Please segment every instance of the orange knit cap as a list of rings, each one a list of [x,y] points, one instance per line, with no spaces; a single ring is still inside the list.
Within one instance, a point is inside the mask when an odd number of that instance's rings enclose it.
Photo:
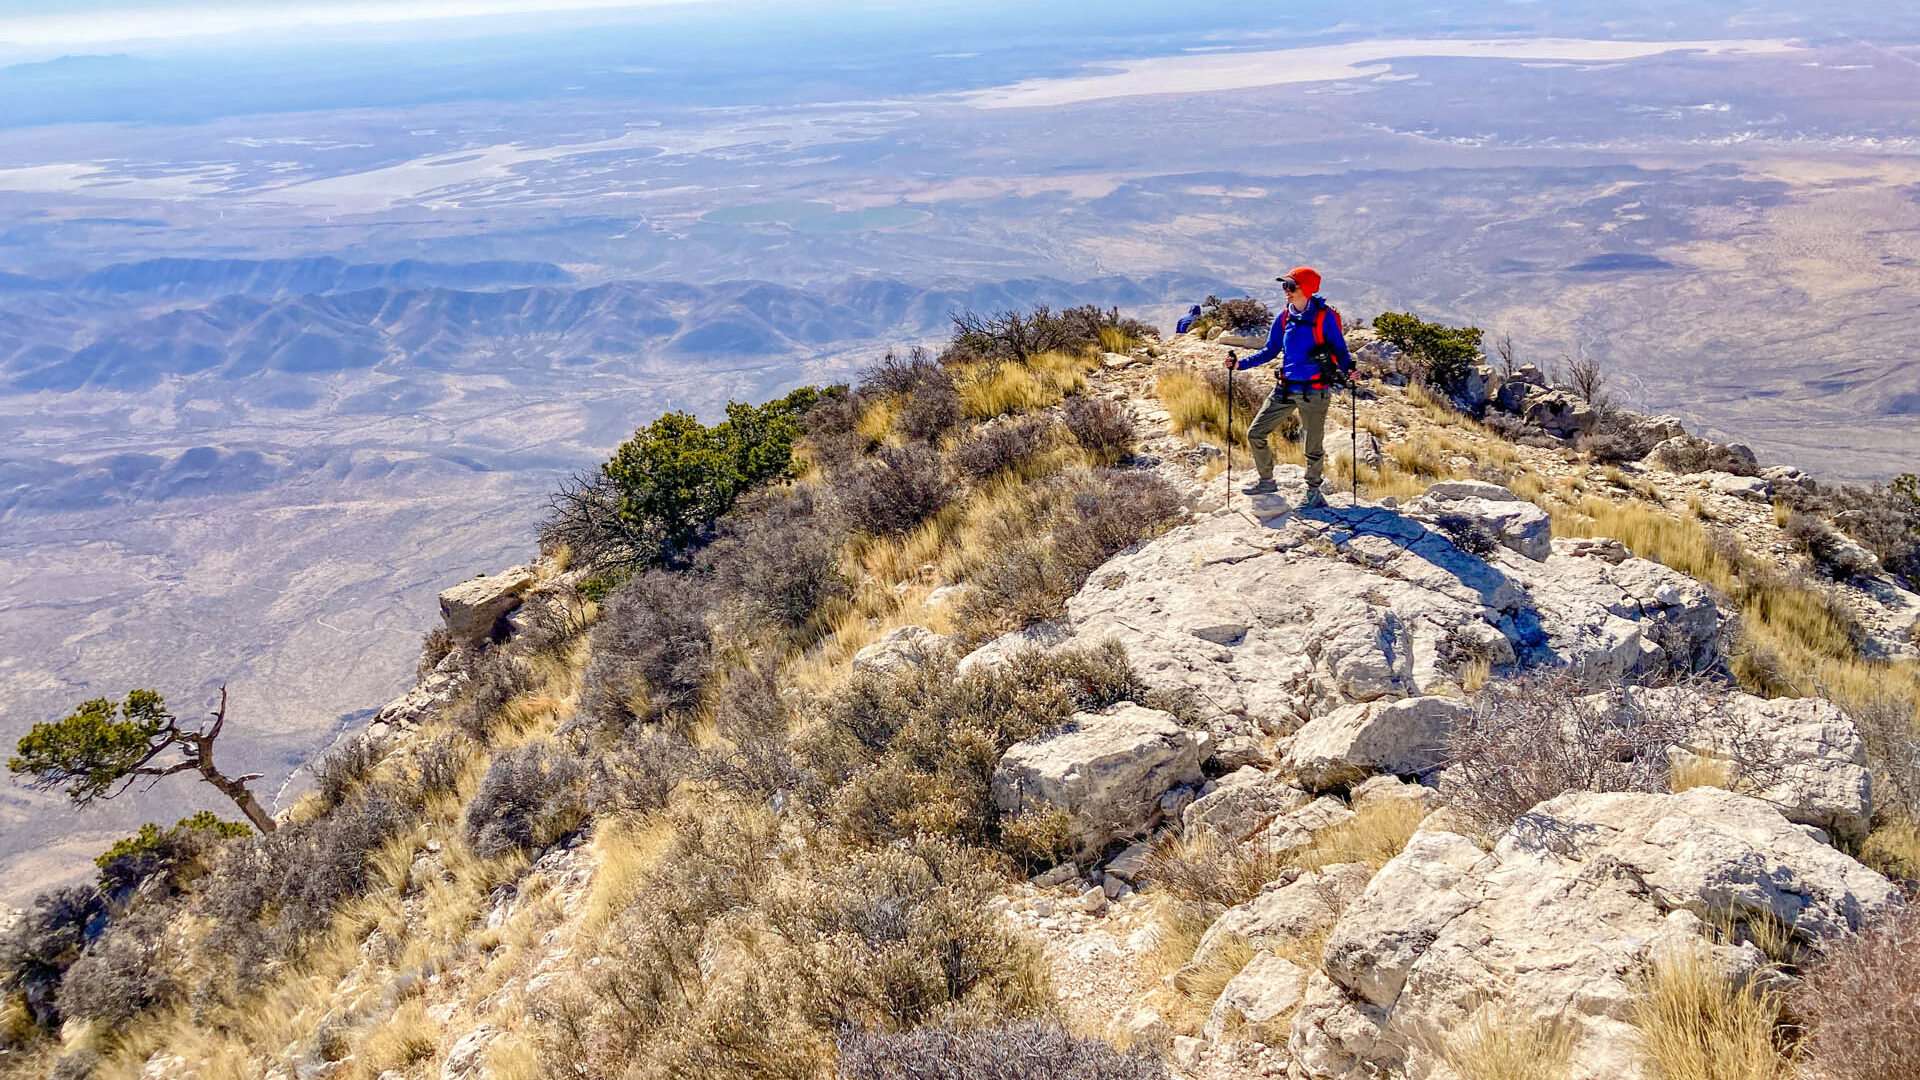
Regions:
[[[1321,285],[1321,276],[1313,268],[1306,266],[1299,266],[1288,272],[1282,280],[1291,279],[1310,296],[1319,293]]]

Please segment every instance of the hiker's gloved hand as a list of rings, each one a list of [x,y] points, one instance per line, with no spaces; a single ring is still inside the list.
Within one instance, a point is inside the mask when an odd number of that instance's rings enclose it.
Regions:
[[[1225,367],[1229,369],[1237,367],[1238,359],[1237,354],[1234,350],[1229,350],[1225,363]]]

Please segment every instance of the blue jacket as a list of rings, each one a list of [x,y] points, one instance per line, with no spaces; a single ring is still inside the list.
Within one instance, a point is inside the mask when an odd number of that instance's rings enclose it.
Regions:
[[[1178,320],[1176,328],[1176,334],[1186,334],[1201,313],[1201,307],[1196,305],[1191,307],[1187,315]]]
[[[1306,311],[1294,317],[1289,306],[1274,322],[1264,348],[1239,359],[1237,368],[1243,370],[1267,363],[1278,357],[1282,358],[1281,379],[1298,386],[1325,385],[1319,365],[1309,355],[1315,346],[1315,324],[1324,310],[1324,338],[1343,376],[1351,371],[1352,363],[1338,313],[1327,305],[1322,297],[1316,293],[1311,299]]]

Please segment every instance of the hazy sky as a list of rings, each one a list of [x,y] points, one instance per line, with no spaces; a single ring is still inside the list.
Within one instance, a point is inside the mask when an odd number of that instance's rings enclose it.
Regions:
[[[50,3],[45,0],[0,0],[0,43],[29,48],[72,48],[133,41],[203,38],[236,34],[435,20],[641,9],[712,2],[712,0],[371,0],[222,3],[183,3],[178,0],[112,0],[108,2]]]

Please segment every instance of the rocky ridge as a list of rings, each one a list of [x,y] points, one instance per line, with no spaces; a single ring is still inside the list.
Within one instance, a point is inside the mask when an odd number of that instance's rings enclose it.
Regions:
[[[1336,496],[1327,510],[1300,512],[1301,472],[1283,466],[1279,495],[1247,499],[1228,489],[1218,450],[1174,434],[1151,388],[1158,375],[1217,363],[1220,346],[1182,337],[1155,351],[1108,355],[1091,391],[1121,403],[1142,435],[1136,460],[1184,493],[1190,520],[1100,566],[1055,619],[966,651],[960,669],[997,665],[1016,652],[1118,640],[1154,691],[1192,706],[1177,714],[1142,702],[1077,716],[1065,731],[1016,744],[994,770],[994,798],[1004,812],[1046,804],[1073,816],[1081,855],[1006,891],[998,915],[1040,943],[1072,1026],[1159,1053],[1180,1077],[1290,1076],[1303,1080],[1399,1075],[1450,1080],[1441,1049],[1449,1032],[1492,1011],[1574,1025],[1579,1079],[1635,1075],[1631,980],[1651,956],[1711,939],[1713,925],[1773,919],[1819,941],[1900,903],[1898,889],[1831,843],[1858,841],[1873,813],[1859,731],[1831,703],[1738,697],[1685,750],[1706,762],[1766,749],[1767,784],[1742,795],[1705,786],[1678,793],[1571,793],[1539,805],[1499,837],[1477,838],[1446,815],[1442,745],[1484,684],[1538,668],[1575,668],[1609,677],[1718,663],[1734,613],[1702,583],[1604,538],[1553,537],[1548,513],[1510,488],[1483,480],[1439,479],[1409,499]],[[591,952],[593,891],[624,837],[558,847],[489,899],[485,933],[513,949],[406,976],[438,1035],[430,1066],[444,1080],[506,1076],[503,1019],[536,1011]],[[1172,834],[1287,857],[1315,851],[1362,815],[1385,812],[1420,824],[1392,857],[1282,867],[1254,898],[1213,913],[1183,966],[1161,971],[1167,928],[1156,903],[1154,843]],[[370,735],[399,742],[461,695],[463,648],[521,631],[522,614],[567,591],[578,576],[521,567],[449,588],[440,603],[454,649],[412,691],[381,710]],[[1666,472],[1651,460],[1631,480],[1676,507],[1695,500],[1783,565],[1794,557],[1754,486]],[[1883,576],[1837,587],[1887,655],[1907,656],[1919,601]],[[958,649],[936,629],[909,624],[889,628],[849,661],[852,668],[901,672]],[[1417,404],[1391,390],[1366,403],[1363,434],[1373,447],[1417,438],[1434,424]],[[1167,989],[1229,961],[1236,966],[1199,1019],[1173,1014]],[[1542,446],[1507,450],[1568,484],[1610,485],[1607,472]],[[1708,945],[1730,972],[1763,979],[1768,960],[1748,939]],[[376,992],[384,964],[369,960],[330,991],[342,1003]],[[432,845],[415,853],[408,879],[447,880],[455,871]],[[1517,404],[1578,426],[1580,413],[1532,387]],[[290,1055],[274,1080],[325,1080],[331,1069]],[[147,1069],[154,1079],[176,1075],[175,1058],[157,1051]],[[1677,710],[1686,689],[1644,691]],[[930,582],[950,599],[965,582]]]

